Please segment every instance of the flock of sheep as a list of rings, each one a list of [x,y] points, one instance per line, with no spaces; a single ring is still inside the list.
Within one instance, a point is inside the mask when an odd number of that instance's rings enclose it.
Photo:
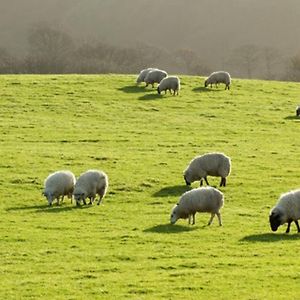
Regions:
[[[212,223],[214,217],[217,215],[220,227],[222,224],[222,220],[220,210],[224,204],[224,194],[216,188],[209,186],[207,176],[214,176],[221,177],[220,187],[226,186],[226,178],[230,175],[231,169],[231,158],[222,153],[208,153],[196,157],[190,162],[185,170],[183,175],[186,185],[190,185],[195,181],[200,180],[200,186],[184,193],[180,198],[178,202],[172,209],[170,217],[170,223],[175,224],[178,219],[188,219],[188,224],[195,224],[195,214],[198,212],[206,212],[211,214],[208,226]],[[58,204],[64,200],[64,196],[68,196],[72,200],[74,196],[77,206],[80,206],[81,200],[86,206],[86,198],[90,200],[90,206],[96,199],[97,195],[100,195],[96,205],[99,205],[106,193],[108,186],[108,177],[103,171],[97,170],[89,170],[83,173],[76,179],[74,174],[70,171],[58,171],[51,174],[45,179],[43,195],[45,196],[50,207],[55,199]],[[300,230],[298,222],[300,218],[300,190],[296,190],[281,195],[276,206],[271,209],[269,220],[272,231],[277,231],[279,226],[288,223],[286,233],[290,233],[290,223],[295,222],[299,234]],[[155,83],[158,83],[157,90],[159,94],[163,91],[169,90],[174,95],[180,91],[180,79],[176,76],[168,76],[167,72],[154,68],[148,68],[141,71],[136,79],[137,85],[144,81],[147,87],[150,83],[153,88]],[[231,80],[230,76],[228,72],[219,71],[211,74],[204,82],[204,86],[223,83],[225,84],[225,90],[230,88]],[[203,180],[207,183],[207,187],[202,187]]]
[[[88,197],[90,201],[89,204],[93,204],[98,193],[99,197],[97,202],[98,206],[105,195],[108,187],[108,177],[104,172],[96,170],[89,170],[81,174],[77,180],[76,179],[74,174],[70,171],[66,170],[67,171],[58,171],[51,174],[45,179],[43,195],[45,196],[47,200],[50,207],[55,199],[58,205],[60,200],[63,201],[65,195],[66,196],[71,199],[71,204],[72,202],[73,195],[77,206],[79,206],[81,201],[86,205],[86,200]]]
[[[180,80],[178,76],[168,76],[168,73],[166,71],[155,68],[148,68],[141,70],[136,80],[137,85],[143,82],[146,82],[145,88],[151,83],[153,89],[156,82],[158,84],[157,88],[157,92],[161,95],[161,92],[165,91],[165,93],[169,90],[172,95],[172,90],[174,96],[179,94],[180,86]],[[206,87],[210,85],[212,87],[213,83],[217,86],[220,82],[225,84],[225,90],[230,88],[231,80],[230,73],[223,71],[219,71],[217,72],[213,72],[205,81],[204,86]]]

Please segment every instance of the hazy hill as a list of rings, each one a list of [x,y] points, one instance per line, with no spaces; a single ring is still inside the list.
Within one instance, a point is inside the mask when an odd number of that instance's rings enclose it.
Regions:
[[[281,1],[277,0],[209,0],[189,0],[184,2],[180,0],[166,0],[162,1],[154,0],[128,0],[124,1],[116,0],[89,0],[85,1],[73,0],[25,0],[13,0],[8,3],[0,2],[0,46],[8,48],[15,53],[22,53],[26,48],[26,36],[32,25],[41,22],[46,22],[64,31],[81,40],[100,40],[122,46],[143,43],[159,46],[168,50],[186,48],[196,51],[214,67],[222,67],[234,49],[246,44],[252,44],[261,47],[269,46],[278,50],[284,58],[295,54],[300,48],[297,37],[299,32],[300,6],[300,1],[294,0]]]

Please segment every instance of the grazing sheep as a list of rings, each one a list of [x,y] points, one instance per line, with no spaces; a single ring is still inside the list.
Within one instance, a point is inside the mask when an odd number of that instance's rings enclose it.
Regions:
[[[230,89],[231,79],[230,74],[227,72],[221,71],[217,71],[219,72],[213,72],[205,81],[205,87],[206,87],[210,84],[212,88],[212,84],[224,83],[225,85],[225,90],[228,89],[228,90]]]
[[[176,91],[178,96],[180,88],[180,79],[176,76],[169,76],[171,77],[166,77],[162,79],[157,88],[158,94],[159,94],[163,91],[165,91],[165,94],[167,90],[169,90],[171,94],[173,89],[174,93],[173,94],[175,97]]]
[[[51,207],[53,201],[57,198],[57,205],[59,205],[59,199],[62,195],[62,199],[61,202],[66,194],[70,199],[71,197],[71,204],[72,202],[72,195],[74,188],[76,180],[74,175],[72,172],[68,171],[58,171],[51,174],[45,179],[43,195],[47,198],[48,203]]]
[[[86,204],[86,198],[91,199],[89,204],[93,204],[97,193],[100,197],[97,203],[98,206],[105,195],[107,190],[108,184],[108,177],[104,172],[96,170],[89,170],[84,173],[80,175],[75,185],[74,192],[73,192],[77,207],[79,205],[81,200]]]
[[[157,68],[149,68],[141,70],[136,80],[137,85],[141,83],[142,82],[144,82],[145,78],[149,72],[156,69]]]
[[[296,108],[296,116],[298,117],[300,114],[300,106],[299,104]]]
[[[197,180],[200,180],[200,186],[204,185],[203,184],[203,177],[207,185],[209,185],[207,178],[208,175],[213,176],[220,176],[221,178],[220,186],[226,186],[226,177],[230,174],[231,168],[231,162],[230,158],[222,153],[208,153],[201,156],[195,157],[189,164],[189,165],[184,172],[184,178],[187,186],[188,185]]]
[[[147,87],[150,83],[154,88],[154,83],[160,83],[162,79],[168,76],[167,72],[162,70],[156,69],[151,71],[146,75],[144,82],[145,80],[146,86],[144,87]]]
[[[269,218],[270,224],[272,231],[277,231],[278,227],[283,224],[288,223],[287,230],[286,228],[286,233],[290,233],[290,224],[294,221],[297,227],[298,233],[300,232],[300,228],[298,223],[298,219],[300,219],[300,189],[298,189],[281,195],[275,207],[272,208]]]
[[[224,198],[223,194],[215,188],[211,187],[201,187],[185,192],[181,197],[179,201],[173,208],[171,213],[170,220],[171,224],[175,224],[176,221],[181,218],[184,219],[188,218],[188,223],[191,224],[191,218],[193,219],[192,224],[193,226],[195,223],[195,216],[196,212],[206,212],[211,213],[211,217],[208,224],[209,225],[211,224],[215,215],[217,215],[219,221],[219,225],[222,226],[222,223],[220,211],[224,204]]]

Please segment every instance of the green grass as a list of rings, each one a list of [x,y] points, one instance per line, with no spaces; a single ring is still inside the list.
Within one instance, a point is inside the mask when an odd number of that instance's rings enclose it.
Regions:
[[[135,87],[133,75],[67,76],[0,76],[0,190],[1,194],[0,293],[1,299],[297,299],[300,294],[300,268],[298,253],[300,238],[293,224],[289,236],[281,226],[276,234],[271,232],[268,222],[268,213],[281,193],[299,187],[299,120],[294,117],[296,104],[300,101],[300,85],[296,83],[247,80],[234,80],[230,91],[202,88],[204,78],[181,76],[182,90],[178,97],[159,95],[152,88]],[[221,189],[225,196],[225,205],[222,212],[224,226],[219,228],[217,220],[208,228],[209,214],[196,214],[196,225],[190,227],[185,220],[180,220],[173,226],[169,225],[169,211],[186,189],[182,174],[189,161],[195,156],[210,151],[221,151],[232,157],[232,172],[227,181],[227,186]],[[109,176],[109,189],[102,205],[76,207],[68,199],[60,206],[49,207],[41,194],[44,180],[51,171],[69,169],[77,175],[90,168],[103,169]],[[210,184],[217,186],[221,179],[209,177]]]

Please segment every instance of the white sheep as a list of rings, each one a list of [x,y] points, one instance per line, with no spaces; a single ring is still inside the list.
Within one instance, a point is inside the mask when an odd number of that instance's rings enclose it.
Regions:
[[[65,170],[67,171],[58,171],[51,174],[45,179],[44,184],[44,189],[43,194],[47,199],[49,205],[51,206],[53,201],[57,198],[57,205],[59,205],[59,199],[62,195],[62,199],[61,202],[66,194],[70,199],[71,197],[71,204],[72,202],[72,195],[76,181],[74,174],[70,171]]]
[[[90,199],[89,205],[93,203],[98,193],[99,197],[97,204],[98,206],[105,195],[108,187],[108,178],[106,174],[102,171],[94,170],[89,170],[84,173],[80,175],[76,182],[73,194],[76,201],[76,205],[79,206],[81,199],[85,205],[86,203],[86,198]]]
[[[222,71],[216,71],[218,72],[213,72],[205,81],[205,87],[206,87],[210,84],[212,88],[212,84],[224,83],[225,85],[225,90],[228,89],[228,90],[230,89],[231,79],[230,75],[228,72]]]
[[[160,83],[162,79],[168,76],[167,72],[162,70],[156,69],[151,71],[146,75],[144,82],[145,80],[146,86],[144,87],[147,87],[150,83],[154,88],[154,83]]]
[[[187,186],[188,185],[197,180],[200,180],[200,186],[204,185],[203,184],[203,178],[208,186],[209,184],[207,178],[208,175],[213,176],[220,176],[221,178],[220,186],[226,186],[226,177],[230,174],[231,168],[231,162],[230,158],[222,153],[208,153],[201,156],[197,156],[190,162],[188,166],[184,172],[184,178]]]
[[[145,78],[149,72],[156,69],[157,68],[147,68],[142,70],[141,70],[136,80],[137,85],[141,84],[140,83],[145,81]]]
[[[165,91],[165,94],[167,90],[169,90],[171,94],[173,89],[174,94],[173,92],[174,97],[177,91],[177,95],[179,94],[180,86],[180,79],[176,76],[170,76],[162,79],[157,88],[158,95],[159,94],[163,91]]]
[[[273,207],[270,213],[269,218],[270,224],[272,231],[277,231],[278,227],[283,224],[288,223],[287,230],[286,228],[286,233],[290,233],[290,224],[294,221],[297,227],[298,233],[300,232],[300,228],[298,222],[300,218],[300,189],[282,194],[279,199],[275,207]]]
[[[179,201],[173,208],[171,213],[170,220],[171,224],[175,224],[176,221],[181,218],[184,219],[188,219],[188,223],[191,224],[191,218],[193,219],[192,224],[193,226],[195,223],[195,216],[196,212],[206,212],[211,213],[211,217],[208,224],[209,225],[211,224],[215,215],[217,215],[219,221],[219,225],[222,226],[222,221],[220,211],[224,204],[224,198],[223,194],[215,188],[211,187],[201,187],[185,192],[181,197]]]

